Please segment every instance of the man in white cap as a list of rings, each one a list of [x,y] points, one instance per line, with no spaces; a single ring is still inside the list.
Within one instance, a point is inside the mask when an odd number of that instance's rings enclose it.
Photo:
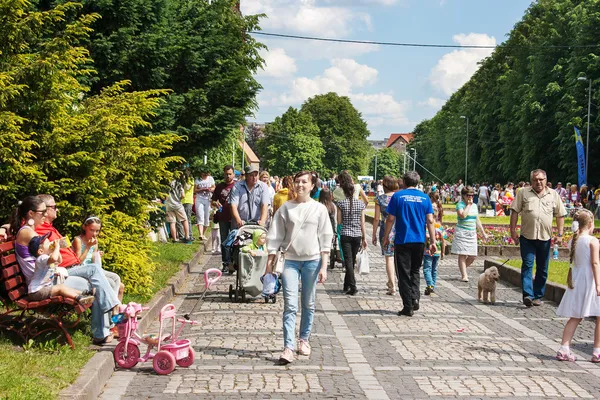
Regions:
[[[229,202],[231,206],[232,220],[232,228],[239,228],[249,221],[255,221],[264,226],[268,216],[268,209],[270,201],[270,196],[266,184],[258,180],[259,169],[255,166],[250,166],[246,168],[246,179],[237,182],[231,191]]]

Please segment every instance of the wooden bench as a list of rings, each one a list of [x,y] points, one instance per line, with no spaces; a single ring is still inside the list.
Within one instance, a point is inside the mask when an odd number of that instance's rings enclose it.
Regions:
[[[61,334],[69,345],[74,349],[72,339],[67,329],[71,329],[78,325],[82,314],[92,305],[83,306],[73,299],[60,296],[56,296],[40,301],[27,301],[27,286],[25,278],[17,261],[14,251],[14,241],[7,241],[0,244],[0,284],[1,288],[0,295],[0,328],[14,332],[26,343],[30,339],[55,331]]]

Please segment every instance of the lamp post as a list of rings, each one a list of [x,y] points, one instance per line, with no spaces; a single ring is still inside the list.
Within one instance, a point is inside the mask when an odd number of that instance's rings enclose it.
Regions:
[[[460,116],[460,118],[466,119],[466,140],[465,161],[465,180],[464,184],[466,188],[467,185],[468,163],[468,149],[469,129],[469,119],[468,117],[463,115],[464,116]]]
[[[410,150],[414,151],[413,164],[413,171],[416,171],[416,166],[417,150],[414,148],[410,148]],[[409,166],[410,168],[410,163]]]
[[[592,83],[591,79],[584,77],[578,77],[578,81],[589,81],[588,90],[588,103],[587,124],[586,147],[586,155],[585,166],[586,170],[585,175],[585,183],[588,184],[588,170],[589,148],[590,122],[591,106]]]
[[[374,181],[377,182],[377,154],[375,154],[375,160],[374,177]]]

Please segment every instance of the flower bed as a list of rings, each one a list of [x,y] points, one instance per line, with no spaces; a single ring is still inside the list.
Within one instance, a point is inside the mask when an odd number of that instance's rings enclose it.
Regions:
[[[478,232],[478,244],[493,245],[501,245],[505,246],[516,245],[510,235],[510,226],[488,225],[483,225],[488,235],[488,240],[484,242],[482,235]],[[455,226],[446,226],[445,228],[447,235],[447,241],[452,242],[455,229]],[[568,229],[564,229],[563,244],[564,245],[569,242],[574,234]],[[596,229],[593,233],[597,236],[600,236],[600,230]],[[553,227],[553,234],[556,235],[558,231],[556,227]],[[516,228],[520,229],[520,225]]]

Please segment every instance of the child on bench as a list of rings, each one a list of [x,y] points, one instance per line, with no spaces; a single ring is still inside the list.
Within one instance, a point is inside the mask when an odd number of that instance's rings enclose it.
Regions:
[[[87,305],[94,302],[93,290],[82,292],[63,284],[54,284],[54,279],[57,274],[57,269],[49,267],[54,264],[57,265],[62,261],[62,257],[60,253],[59,239],[51,243],[48,238],[50,233],[40,236],[34,236],[30,241],[28,246],[29,252],[35,259],[35,267],[33,275],[28,285],[28,301],[41,301],[54,296],[61,296],[74,299],[81,305]]]

